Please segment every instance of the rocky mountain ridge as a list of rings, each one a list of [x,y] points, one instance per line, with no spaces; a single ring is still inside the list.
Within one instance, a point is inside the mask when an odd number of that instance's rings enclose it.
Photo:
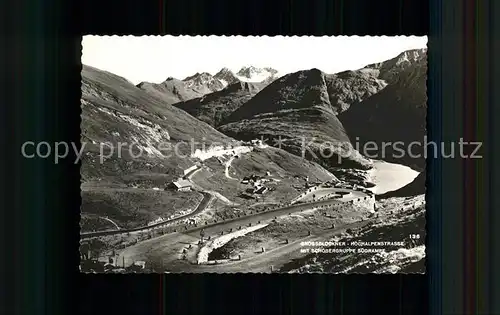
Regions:
[[[245,82],[264,83],[269,83],[273,81],[279,77],[278,71],[270,67],[258,68],[251,66],[241,68],[236,74],[236,77],[241,81]]]
[[[272,82],[244,104],[240,106],[217,128],[224,133],[238,139],[245,139],[265,137],[284,138],[285,149],[295,154],[303,151],[303,139],[312,139],[313,156],[322,151],[321,147],[326,143],[333,144],[335,153],[327,158],[318,158],[317,161],[333,167],[338,165],[337,160],[342,159],[353,167],[365,169],[370,167],[370,159],[365,158],[352,148],[354,143],[358,149],[371,140],[379,144],[387,140],[402,141],[405,145],[412,141],[422,140],[425,133],[426,95],[426,49],[405,51],[394,58],[353,71],[346,71],[334,74],[327,74],[317,69],[306,70],[288,74]],[[422,159],[411,160],[403,157],[399,162],[421,170]]]
[[[424,146],[426,131],[427,97],[426,89],[427,79],[427,68],[426,49],[404,52],[392,59],[385,62],[370,66],[364,69],[375,69],[379,71],[378,77],[383,79],[387,84],[383,89],[360,102],[352,104],[349,109],[338,116],[351,139],[358,139],[359,146],[363,147],[368,143],[375,144],[378,149],[377,158],[396,163],[405,164],[419,171],[424,171],[425,165]]]
[[[164,82],[160,83],[141,82],[137,86],[152,95],[170,104],[187,101],[196,98],[215,92],[221,91],[228,86],[240,82],[245,82],[261,84],[268,84],[277,78],[278,71],[268,67],[262,69],[251,66],[241,68],[236,74],[227,68],[223,68],[213,76],[207,72],[197,73],[182,80],[177,79],[169,76]]]

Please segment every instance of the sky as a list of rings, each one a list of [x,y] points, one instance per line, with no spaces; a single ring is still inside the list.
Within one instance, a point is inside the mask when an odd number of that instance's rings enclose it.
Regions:
[[[84,36],[82,43],[82,63],[119,75],[136,84],[144,81],[158,83],[165,81],[169,77],[183,79],[198,72],[207,72],[214,75],[224,66],[235,72],[244,66],[271,67],[284,74],[306,69],[317,68],[327,73],[333,73],[361,68],[369,64],[383,61],[395,57],[404,50],[427,47],[427,37],[405,36],[390,37],[386,36],[378,37],[361,36],[317,37],[254,37],[232,36],[228,37],[208,36],[144,36],[140,37],[130,36]]]

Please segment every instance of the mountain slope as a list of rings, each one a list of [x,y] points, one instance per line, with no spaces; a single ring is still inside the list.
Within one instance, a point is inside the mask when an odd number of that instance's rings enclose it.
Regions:
[[[277,189],[268,195],[275,199],[285,194],[298,194],[292,185],[296,185],[299,180],[288,180],[296,175],[311,174],[322,180],[336,179],[333,175],[315,163],[302,164],[301,160],[287,152],[264,146],[237,157],[231,155],[231,151],[242,144],[230,138],[178,108],[165,103],[117,75],[84,65],[82,71],[81,124],[81,138],[83,149],[81,172],[82,184],[82,231],[89,231],[109,223],[108,219],[122,227],[136,227],[161,218],[166,218],[188,211],[197,205],[202,197],[198,191],[180,192],[163,189],[174,180],[185,175],[185,170],[195,165],[202,166],[203,171],[197,180],[201,182],[220,180],[217,184],[209,183],[206,188],[222,193],[233,186],[231,198],[241,194],[240,182],[227,177],[225,171],[236,170],[241,177],[257,172],[264,174],[271,171],[283,179]],[[232,166],[220,163],[227,158],[236,159]],[[214,162],[218,167],[209,168]]]
[[[180,80],[173,78],[169,77],[163,82],[159,84],[144,82],[139,83],[137,87],[158,98],[164,102],[170,104],[177,103],[177,102],[194,98],[201,96],[201,94],[191,90],[186,89],[184,82]]]
[[[173,180],[183,175],[183,170],[195,164],[197,159],[190,157],[191,139],[199,140],[206,139],[206,144],[215,143],[224,143],[231,144],[235,141],[179,109],[168,105],[122,78],[110,73],[83,65],[82,73],[81,124],[81,133],[83,150],[81,171],[82,185],[82,216],[86,218],[82,229],[87,230],[95,226],[95,219],[99,216],[108,217],[116,222],[120,226],[137,226],[158,218],[171,216],[175,212],[194,206],[201,196],[193,191],[182,195],[176,192],[163,193],[163,188]],[[181,157],[175,150],[186,155]]]
[[[137,85],[137,87],[143,90],[169,104],[172,104],[203,96],[204,95],[221,90],[227,85],[205,72],[203,73],[198,73],[183,80],[179,80],[171,77],[167,78],[164,82],[158,84],[146,82],[142,82]]]
[[[205,123],[201,122],[178,108],[169,106],[123,79],[115,75],[87,66],[83,66],[82,75],[82,115],[89,115],[89,118],[107,117],[107,119],[120,120],[130,124],[133,119],[152,128],[162,129],[165,134],[162,140],[179,141],[189,141],[191,137],[204,138],[211,142],[227,142],[232,140]],[[124,130],[116,130],[123,131],[123,135],[117,139],[110,135],[111,130],[105,129],[82,129],[82,134],[90,139],[98,141],[105,140],[133,140]],[[83,119],[83,127],[92,127],[85,124],[89,123],[96,123],[91,119]],[[108,126],[99,126],[114,128],[124,125],[115,123]],[[95,115],[95,110],[99,110],[99,115]]]
[[[219,129],[226,134],[238,139],[246,140],[263,137],[273,140],[282,139],[281,147],[289,152],[309,158],[324,165],[335,166],[342,164],[363,168],[369,168],[371,163],[353,150],[343,126],[336,116],[338,109],[337,102],[333,106],[329,93],[333,90],[328,83],[335,80],[317,69],[301,71],[284,76],[270,84],[242,106],[231,114]]]
[[[140,82],[137,87],[146,91],[150,94],[160,99],[164,102],[171,104],[182,102],[201,97],[208,94],[222,90],[228,86],[236,83],[247,82],[254,84],[268,84],[278,77],[278,71],[271,68],[264,68],[262,69],[251,66],[242,68],[235,74],[227,68],[222,68],[217,74],[213,76],[207,72],[197,73],[182,80],[177,79],[170,77],[163,82],[158,84],[147,82]]]
[[[241,82],[235,75],[232,71],[227,68],[223,68],[213,77],[219,80],[224,84],[227,86],[228,85],[234,84],[240,82]]]
[[[201,73],[196,73],[195,75],[187,77],[183,81],[187,89],[190,89],[204,95],[210,93],[214,92],[219,91],[226,87],[228,85],[223,83],[219,80],[215,78],[210,74],[206,72]]]
[[[371,158],[380,158],[387,161],[405,164],[419,171],[423,170],[425,166],[425,159],[423,155],[423,144],[426,133],[426,114],[427,110],[426,83],[427,75],[426,50],[414,50],[405,52],[395,58],[383,63],[367,66],[364,71],[379,71],[378,77],[383,79],[388,85],[379,92],[360,102],[354,104],[346,111],[340,114],[339,118],[352,140],[358,138],[361,147],[370,142],[376,143],[378,150],[370,151],[369,154],[375,154]],[[409,147],[411,142],[417,142],[420,144]],[[399,149],[405,150],[403,155]],[[385,142],[385,149],[382,148]]]
[[[205,96],[187,101],[174,104],[177,107],[185,111],[195,117],[213,126],[217,126],[233,112],[259,92],[263,85],[264,84],[243,82],[239,81],[230,85],[226,88],[220,91],[205,95]]]
[[[334,74],[325,75],[325,82],[327,86],[327,91],[331,105],[332,105],[337,113],[341,113],[349,109],[352,104],[358,103],[377,93],[387,86],[387,83],[383,80],[379,78],[376,71],[366,71],[366,69],[360,69],[362,70],[350,71],[346,71]]]

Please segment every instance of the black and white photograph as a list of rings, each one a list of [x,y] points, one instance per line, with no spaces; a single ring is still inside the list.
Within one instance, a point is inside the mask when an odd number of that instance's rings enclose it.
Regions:
[[[426,161],[432,145],[439,152],[438,145],[427,140],[427,37],[407,36],[302,36],[251,37],[237,36],[84,36],[82,44],[81,99],[81,150],[75,155],[81,164],[80,271],[84,273],[416,273],[425,274],[426,246]]]

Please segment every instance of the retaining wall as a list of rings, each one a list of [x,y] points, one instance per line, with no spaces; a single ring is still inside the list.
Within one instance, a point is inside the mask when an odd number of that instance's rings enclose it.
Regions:
[[[196,165],[194,165],[188,168],[183,171],[184,173],[184,175],[186,175],[193,171],[197,169],[199,167]]]
[[[315,191],[321,188],[323,188],[319,186],[315,186],[308,189],[304,192],[295,198],[289,203],[292,204],[293,204],[299,201],[303,198],[310,193]]]
[[[180,225],[168,226],[175,222],[168,222],[170,221],[163,222],[150,226],[145,229],[141,227],[125,230],[116,230],[86,233],[82,233],[80,237],[83,239],[109,235],[123,235],[132,232],[139,232],[139,234],[146,235],[153,232],[152,238],[155,236],[154,232],[156,231],[162,234],[166,234],[176,232],[185,232],[189,230],[195,230],[207,225],[232,221],[244,216],[258,214],[256,213],[271,211],[282,207],[272,207],[267,209],[250,211],[250,214],[238,215],[230,219],[224,220],[212,220],[204,222],[200,222],[194,226]],[[375,196],[366,196],[346,202],[336,199],[331,199],[331,203],[326,206],[319,207],[319,209],[335,207],[336,208],[352,204],[359,206],[365,206],[370,211],[374,210]],[[315,203],[315,201],[305,202],[304,204]],[[172,220],[182,220],[182,217]],[[283,206],[291,205],[291,203],[288,203]],[[316,187],[313,191],[318,189]]]

